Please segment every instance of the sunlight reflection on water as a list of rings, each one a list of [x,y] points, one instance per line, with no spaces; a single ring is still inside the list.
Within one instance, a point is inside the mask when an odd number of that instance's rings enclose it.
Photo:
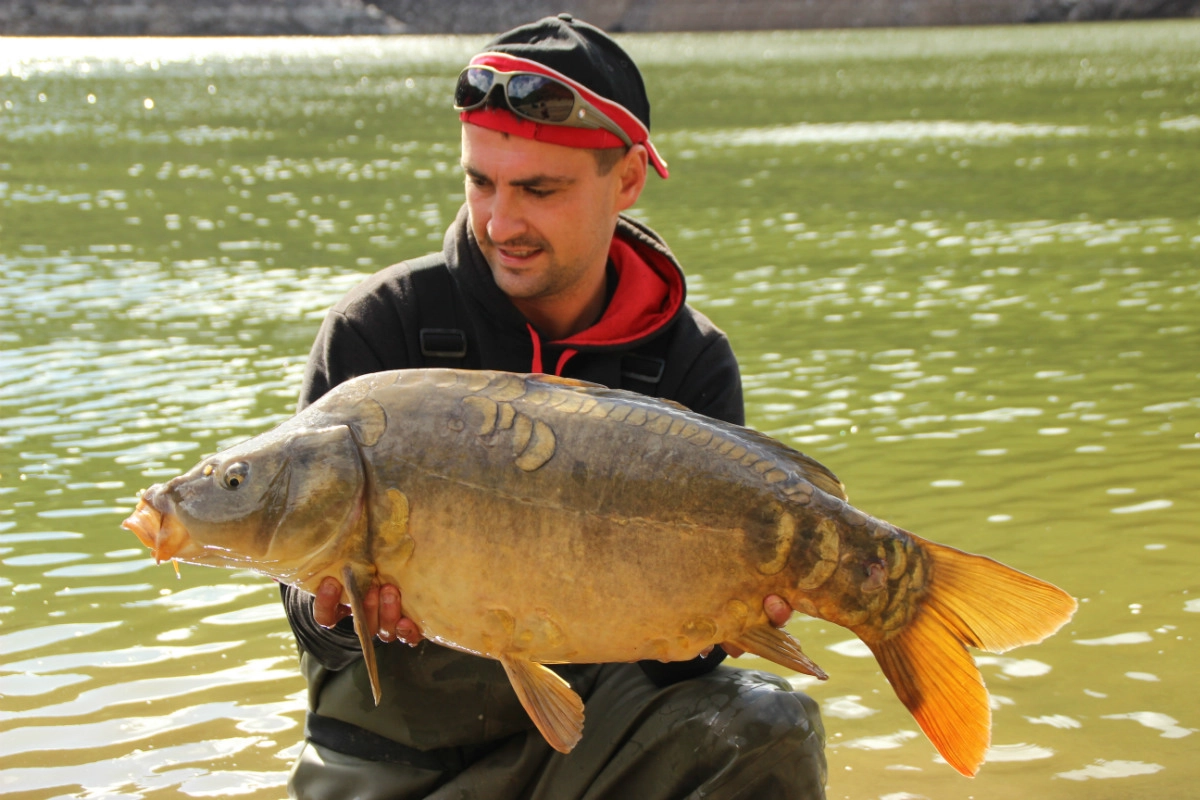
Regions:
[[[806,124],[765,128],[722,131],[717,133],[698,133],[676,134],[669,141],[677,146],[704,145],[717,147],[762,146],[786,147],[801,144],[896,141],[907,142],[926,139],[945,139],[967,142],[1011,139],[1021,137],[1068,137],[1091,135],[1090,129],[1074,126],[1026,125],[1003,122],[960,122],[944,120],[940,121],[902,121],[875,123]]]

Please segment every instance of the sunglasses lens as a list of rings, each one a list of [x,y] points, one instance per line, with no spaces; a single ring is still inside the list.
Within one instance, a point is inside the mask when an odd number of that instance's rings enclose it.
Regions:
[[[494,76],[490,71],[479,69],[467,69],[461,73],[455,91],[455,106],[459,108],[468,108],[478,105],[484,101],[494,82]]]
[[[507,95],[510,106],[514,111],[530,119],[558,123],[566,121],[575,105],[575,97],[573,91],[561,82],[543,76],[528,74],[521,74],[512,76],[507,85]]]

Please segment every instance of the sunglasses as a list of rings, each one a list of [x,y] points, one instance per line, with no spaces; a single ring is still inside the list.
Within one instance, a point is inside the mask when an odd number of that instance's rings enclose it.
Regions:
[[[590,129],[603,129],[617,136],[628,148],[633,146],[632,140],[619,126],[580,95],[573,87],[555,78],[528,72],[503,72],[487,66],[469,66],[461,72],[455,89],[454,106],[456,111],[467,111],[482,107],[495,87],[503,87],[505,100],[510,110],[519,117],[535,122]]]

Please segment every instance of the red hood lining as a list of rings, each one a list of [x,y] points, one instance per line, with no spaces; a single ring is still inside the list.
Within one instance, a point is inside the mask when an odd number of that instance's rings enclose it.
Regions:
[[[624,345],[646,337],[666,325],[679,311],[685,295],[685,286],[679,270],[667,256],[650,248],[638,248],[626,241],[614,236],[609,253],[617,278],[616,288],[601,319],[587,329],[567,338],[553,343],[558,346],[581,347],[607,347]]]

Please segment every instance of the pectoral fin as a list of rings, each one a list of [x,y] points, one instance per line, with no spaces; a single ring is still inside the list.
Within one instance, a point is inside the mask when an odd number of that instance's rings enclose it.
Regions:
[[[366,617],[364,598],[372,583],[372,577],[366,569],[355,570],[353,565],[345,564],[342,573],[344,590],[348,593],[352,612],[355,632],[359,640],[370,681],[374,701],[377,706],[381,699],[381,687],[373,642],[365,621]]]
[[[520,701],[543,736],[554,749],[568,754],[578,742],[582,735],[584,708],[583,702],[564,679],[543,665],[522,659],[510,658],[500,658]]]
[[[733,644],[745,650],[782,666],[817,677],[822,680],[827,679],[827,674],[801,650],[800,643],[787,632],[767,624],[761,624],[748,629]]]

